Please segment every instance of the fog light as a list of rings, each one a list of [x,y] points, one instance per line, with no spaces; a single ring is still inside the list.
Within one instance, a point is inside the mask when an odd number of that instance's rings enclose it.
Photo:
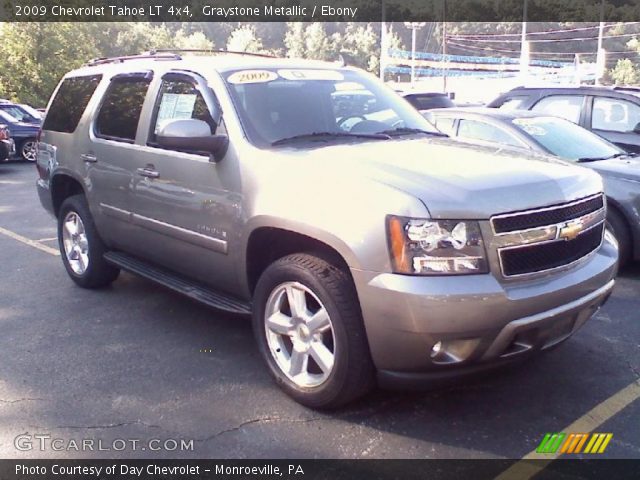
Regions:
[[[480,338],[473,338],[469,339],[455,339],[439,341],[432,346],[430,356],[434,364],[454,364],[462,362],[469,358],[476,349],[480,342]]]

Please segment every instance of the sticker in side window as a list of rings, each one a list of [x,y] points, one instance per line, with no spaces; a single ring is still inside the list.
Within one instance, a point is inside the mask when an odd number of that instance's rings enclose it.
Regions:
[[[235,72],[228,77],[227,81],[232,84],[237,84],[260,83],[272,81],[278,78],[278,75],[274,72],[266,70],[247,70]]]
[[[310,69],[282,69],[277,72],[283,78],[290,80],[319,80],[340,81],[344,80],[344,76],[338,71],[332,70]]]

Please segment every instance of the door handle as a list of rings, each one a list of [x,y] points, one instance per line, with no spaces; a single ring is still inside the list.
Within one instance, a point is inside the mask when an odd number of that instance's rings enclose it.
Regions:
[[[85,162],[89,163],[93,163],[97,162],[97,158],[96,155],[89,153],[83,153],[85,154],[81,154],[81,159]]]
[[[137,168],[136,172],[140,175],[149,178],[158,178],[160,175],[158,171],[153,170],[151,166],[146,166],[148,167],[141,168]]]

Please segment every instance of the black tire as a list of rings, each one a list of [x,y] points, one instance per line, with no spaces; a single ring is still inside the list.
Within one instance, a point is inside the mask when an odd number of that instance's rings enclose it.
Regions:
[[[84,288],[92,289],[104,287],[110,284],[118,277],[120,270],[106,262],[103,257],[106,249],[95,227],[94,222],[84,195],[73,195],[64,200],[60,208],[58,216],[58,241],[63,263],[71,279],[78,285]],[[72,212],[79,216],[83,223],[88,247],[88,265],[83,273],[79,274],[74,271],[67,257],[63,243],[63,224],[66,217]]]
[[[267,364],[271,374],[281,388],[296,401],[311,408],[326,409],[339,407],[361,397],[372,389],[375,383],[375,370],[372,362],[355,287],[348,273],[315,255],[301,253],[289,255],[274,262],[264,271],[257,284],[254,297],[253,328],[260,352]],[[335,340],[335,358],[331,372],[324,383],[313,387],[302,387],[291,381],[278,365],[270,350],[265,329],[265,311],[268,298],[276,288],[286,282],[298,282],[313,292],[322,303],[329,315]]]
[[[16,147],[16,153],[22,160],[31,162],[35,162],[36,160],[35,156],[29,156],[25,151],[26,145],[35,145],[36,139],[34,138],[28,138],[21,141]]]
[[[631,234],[627,223],[623,216],[614,208],[609,207],[607,214],[607,219],[606,223],[607,227],[617,239],[619,246],[619,266],[622,267],[630,261],[631,257]]]

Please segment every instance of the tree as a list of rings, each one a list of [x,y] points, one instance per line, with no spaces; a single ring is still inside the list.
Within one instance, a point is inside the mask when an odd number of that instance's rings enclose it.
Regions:
[[[286,56],[292,58],[305,58],[305,27],[303,23],[299,22],[288,22],[284,42],[286,50]]]
[[[90,59],[101,55],[91,35],[90,23],[48,23],[31,22],[27,23],[6,23],[0,34],[0,69],[2,76],[0,96],[37,106],[44,106],[60,78],[71,69],[78,67]]]
[[[255,53],[260,53],[263,49],[262,41],[257,37],[255,27],[251,25],[245,25],[234,30],[229,37],[227,44],[227,50],[232,51],[250,52]]]
[[[304,37],[305,58],[321,60],[335,59],[336,55],[331,43],[326,33],[323,23],[317,22],[308,26],[305,30]]]
[[[638,70],[630,59],[619,59],[614,68],[610,70],[610,75],[616,85],[633,85],[637,83],[639,79]]]

